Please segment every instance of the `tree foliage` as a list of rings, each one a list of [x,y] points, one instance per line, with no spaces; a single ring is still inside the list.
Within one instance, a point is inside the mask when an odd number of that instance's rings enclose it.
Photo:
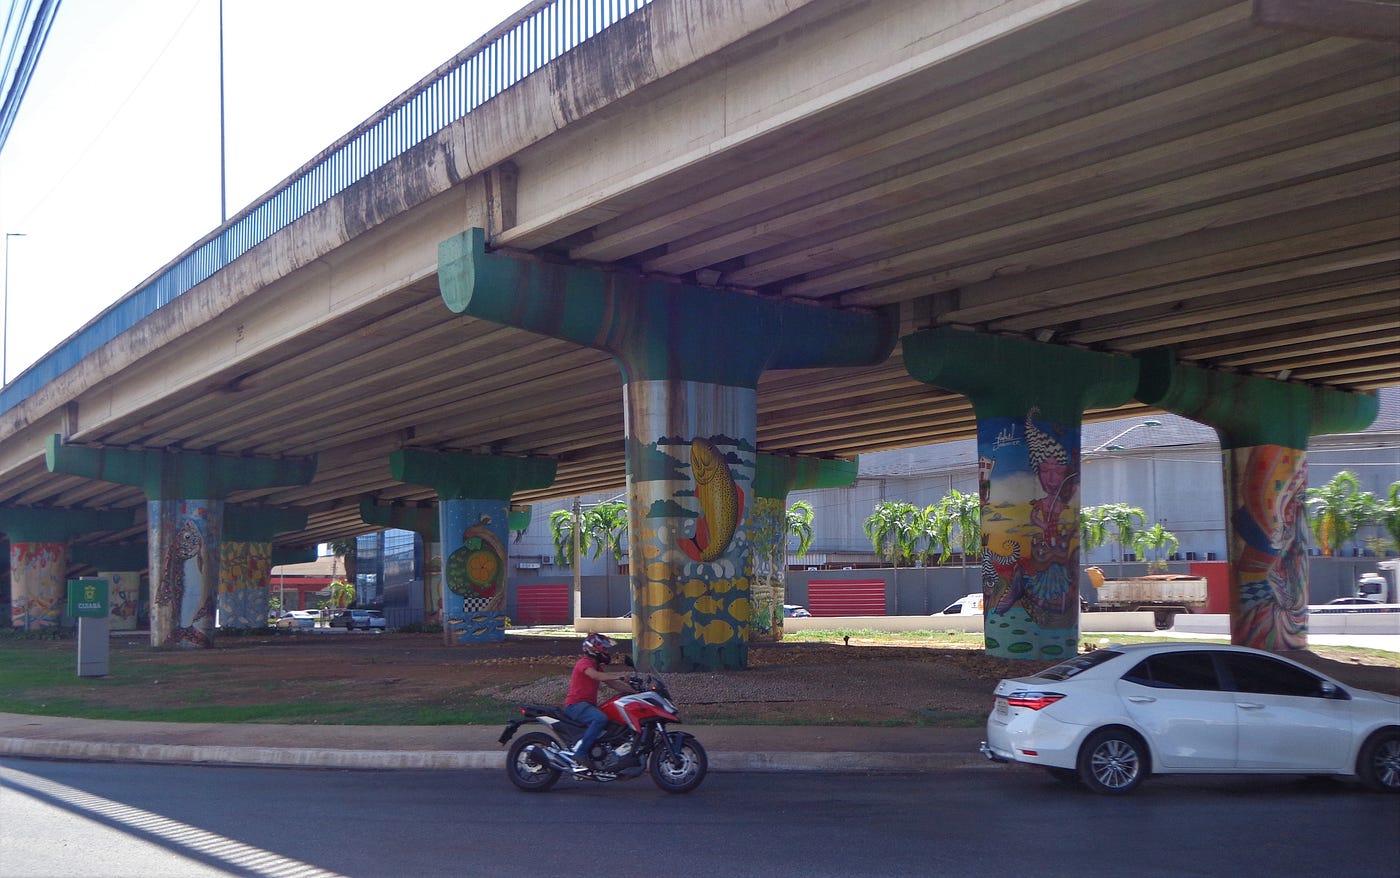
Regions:
[[[1363,490],[1356,475],[1346,470],[1337,473],[1325,486],[1307,489],[1305,502],[1309,517],[1309,525],[1318,545],[1326,555],[1333,555],[1354,536],[1361,526],[1381,519],[1380,506],[1374,494]]]
[[[798,545],[795,552],[796,556],[800,557],[806,554],[811,547],[814,537],[812,525],[814,517],[814,511],[812,505],[805,501],[797,501],[787,506],[785,514],[787,535],[798,538]]]
[[[870,540],[876,554],[896,567],[900,566],[901,560],[907,563],[911,561],[917,540],[915,524],[920,512],[919,508],[905,501],[881,501],[864,523],[865,533]]]

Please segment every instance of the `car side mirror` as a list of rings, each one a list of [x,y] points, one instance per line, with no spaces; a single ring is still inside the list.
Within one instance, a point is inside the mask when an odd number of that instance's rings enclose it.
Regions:
[[[1322,681],[1320,688],[1321,696],[1327,699],[1346,700],[1348,696],[1345,691],[1335,684],[1329,681]]]

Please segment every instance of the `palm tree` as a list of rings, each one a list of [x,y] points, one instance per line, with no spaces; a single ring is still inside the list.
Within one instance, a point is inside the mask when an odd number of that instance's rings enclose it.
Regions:
[[[607,550],[609,569],[612,565],[612,559],[621,557],[623,553],[622,542],[628,530],[629,516],[628,504],[619,500],[614,500],[595,505],[586,512],[584,518],[584,532],[590,535],[593,548],[592,557],[596,558],[602,551]]]
[[[342,609],[354,602],[356,595],[355,586],[350,582],[336,578],[329,585],[330,598],[332,606],[337,609]]]
[[[550,524],[555,553],[555,562],[561,566],[573,567],[574,561],[574,515],[571,509],[561,509],[550,513]],[[592,544],[589,532],[586,527],[580,526],[579,533],[580,551],[588,551]]]
[[[812,523],[814,516],[814,510],[810,503],[803,501],[796,501],[788,506],[785,513],[786,523],[786,528],[788,535],[797,537],[799,543],[794,554],[799,557],[805,555],[810,548],[814,538]]]
[[[1386,500],[1381,503],[1378,513],[1377,522],[1389,537],[1392,547],[1400,549],[1400,482],[1391,483]]]
[[[1134,545],[1139,528],[1145,524],[1146,514],[1141,508],[1120,503],[1084,508],[1081,512],[1081,546],[1085,552],[1106,542],[1110,534],[1119,549],[1119,578],[1123,576],[1123,549]]]
[[[1324,554],[1331,556],[1354,536],[1358,528],[1375,517],[1377,512],[1375,496],[1361,489],[1359,480],[1355,474],[1345,470],[1337,473],[1325,486],[1307,489],[1305,503],[1308,511],[1311,530]]]
[[[912,524],[918,510],[914,505],[903,501],[880,501],[865,522],[865,532],[878,556],[889,561],[897,568],[901,558],[908,560],[913,550]]]
[[[334,557],[342,561],[346,579],[351,583],[357,582],[357,538],[351,538],[335,540],[328,544]],[[335,575],[333,565],[332,578]]]
[[[911,554],[917,556],[922,564],[926,566],[931,562],[940,543],[939,537],[942,530],[939,507],[935,504],[916,510],[912,519],[910,527]]]
[[[950,489],[938,504],[939,513],[936,520],[939,526],[938,539],[944,550],[939,562],[944,563],[951,557],[954,545],[961,549],[962,565],[966,566],[967,560],[979,551],[981,544],[981,505],[979,496]]]
[[[1133,544],[1135,549],[1145,557],[1149,549],[1157,555],[1149,564],[1149,570],[1166,570],[1165,555],[1169,555],[1178,548],[1179,542],[1173,533],[1164,529],[1160,523],[1156,523],[1149,528],[1136,535]]]

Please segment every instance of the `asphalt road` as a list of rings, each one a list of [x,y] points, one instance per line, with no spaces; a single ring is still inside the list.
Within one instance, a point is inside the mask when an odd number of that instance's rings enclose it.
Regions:
[[[1061,786],[1036,770],[998,766],[914,775],[714,774],[692,795],[660,793],[647,778],[613,785],[565,783],[545,795],[518,793],[499,771],[400,772],[308,771],[39,761],[0,759],[0,874],[8,878],[78,876],[149,878],[235,875],[315,878],[319,876],[560,875],[776,876],[1035,875],[1219,876],[1228,874],[1394,878],[1400,865],[1400,797],[1364,793],[1350,783],[1289,778],[1157,778],[1128,798],[1110,799]]]

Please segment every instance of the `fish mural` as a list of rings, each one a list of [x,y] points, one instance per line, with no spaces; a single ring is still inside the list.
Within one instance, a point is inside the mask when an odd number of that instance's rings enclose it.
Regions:
[[[728,547],[743,517],[745,497],[742,489],[738,487],[721,451],[713,443],[697,436],[691,443],[690,454],[691,472],[701,513],[696,522],[695,537],[678,539],[678,544],[684,553],[695,562],[710,562],[720,558]]]

